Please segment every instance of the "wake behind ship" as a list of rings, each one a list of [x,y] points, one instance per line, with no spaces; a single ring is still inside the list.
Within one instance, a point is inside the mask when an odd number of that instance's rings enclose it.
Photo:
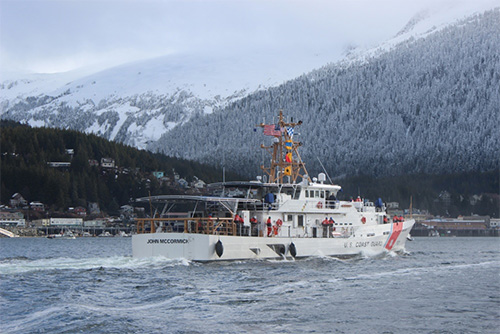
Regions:
[[[159,217],[137,219],[137,234],[132,236],[133,256],[138,258],[161,256],[172,259],[185,259],[197,261],[291,258],[318,256],[352,256],[362,253],[376,254],[391,251],[403,251],[414,221],[388,217],[384,203],[379,199],[375,203],[359,198],[354,201],[341,201],[336,198],[341,186],[326,183],[326,174],[322,173],[311,179],[299,154],[300,142],[294,140],[294,131],[302,122],[286,122],[281,110],[276,124],[260,124],[265,135],[274,138],[270,146],[262,146],[271,156],[270,166],[262,166],[263,176],[252,181],[238,182],[223,182],[210,185],[214,196],[166,195],[138,198],[137,203],[160,206]]]

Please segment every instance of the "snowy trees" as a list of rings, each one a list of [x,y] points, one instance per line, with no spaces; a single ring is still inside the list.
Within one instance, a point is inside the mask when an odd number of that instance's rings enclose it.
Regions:
[[[222,154],[226,155],[225,166],[250,175],[259,173],[258,165],[262,160],[258,147],[262,141],[270,140],[253,131],[254,125],[264,120],[270,124],[280,108],[289,117],[304,120],[298,137],[305,145],[302,156],[307,163],[310,172],[320,172],[317,155],[332,175],[355,174],[384,174],[458,172],[473,170],[490,170],[498,167],[500,140],[498,117],[500,102],[500,10],[494,10],[428,36],[420,40],[405,42],[388,52],[366,61],[350,64],[338,64],[326,67],[277,87],[248,96],[213,114],[195,119],[165,134],[153,148],[168,154],[218,165],[222,164]]]

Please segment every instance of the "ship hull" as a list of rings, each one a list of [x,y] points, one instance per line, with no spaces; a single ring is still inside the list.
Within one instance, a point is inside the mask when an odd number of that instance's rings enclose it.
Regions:
[[[297,258],[316,256],[328,256],[341,257],[354,256],[362,253],[373,255],[391,251],[404,251],[405,243],[415,221],[411,220],[404,222],[363,227],[359,229],[352,235],[348,237],[315,238],[279,237],[261,237],[217,235],[182,233],[160,233],[138,234],[132,236],[132,248],[134,257],[141,258],[160,256],[171,259],[184,259],[198,261],[238,260],[255,259]]]

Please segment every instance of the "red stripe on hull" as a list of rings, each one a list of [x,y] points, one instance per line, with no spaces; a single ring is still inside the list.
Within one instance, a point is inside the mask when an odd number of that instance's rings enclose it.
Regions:
[[[401,223],[393,223],[392,228],[392,232],[387,242],[386,243],[385,247],[387,250],[391,250],[402,231],[403,225],[402,221]]]

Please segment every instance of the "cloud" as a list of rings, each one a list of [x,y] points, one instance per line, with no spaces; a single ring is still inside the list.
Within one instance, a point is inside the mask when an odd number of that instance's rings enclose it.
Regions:
[[[176,53],[189,53],[218,55],[237,54],[249,56],[254,52],[286,55],[292,52],[308,54],[329,54],[333,61],[347,45],[375,45],[395,35],[418,9],[431,1],[427,0],[418,3],[392,0],[365,0],[301,1],[269,0],[163,1],[120,1],[116,0],[94,1],[75,0],[71,1],[53,0],[1,0],[0,5],[0,54],[1,68],[42,72],[64,71],[83,66],[102,64],[117,64],[135,60]]]

